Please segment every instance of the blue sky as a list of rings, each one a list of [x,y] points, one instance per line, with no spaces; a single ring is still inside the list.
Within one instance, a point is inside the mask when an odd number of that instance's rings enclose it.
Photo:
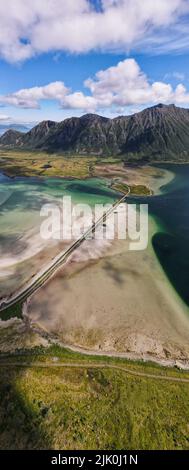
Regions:
[[[161,101],[167,104],[173,102],[177,105],[189,107],[189,70],[188,66],[189,54],[188,24],[189,0],[160,0],[152,2],[148,0],[94,0],[48,0],[48,8],[44,11],[45,0],[7,0],[6,7],[4,0],[0,1],[0,122],[37,122],[44,119],[61,120],[68,116],[79,115],[89,112],[95,112],[112,117],[119,114],[129,114]]]

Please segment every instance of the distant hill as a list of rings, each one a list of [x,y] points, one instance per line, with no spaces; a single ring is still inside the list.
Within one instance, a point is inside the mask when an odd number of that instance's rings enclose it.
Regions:
[[[29,130],[29,125],[28,127],[23,125],[17,124],[0,124],[0,135],[3,135],[6,131],[10,129],[15,130],[22,132],[28,132]]]
[[[180,108],[173,105],[164,105],[160,104],[130,116],[122,116],[112,119],[110,119],[93,114],[88,114],[79,118],[75,117],[67,119],[59,123],[52,121],[43,121],[28,132],[24,133],[13,130],[8,130],[4,135],[0,137],[0,146],[8,148],[19,148],[31,150],[44,150],[50,152],[66,152],[74,154],[102,155],[117,155],[125,157],[125,160],[134,161],[143,159],[157,161],[161,160],[189,161],[189,110],[184,108]]]

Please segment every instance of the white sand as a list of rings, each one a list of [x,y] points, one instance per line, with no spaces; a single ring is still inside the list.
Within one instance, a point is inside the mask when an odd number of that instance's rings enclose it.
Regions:
[[[189,358],[189,319],[182,303],[168,282],[151,248],[143,252],[128,252],[128,241],[117,241],[110,247],[102,242],[88,241],[77,250],[68,264],[62,271],[37,293],[32,297],[29,308],[29,315],[33,322],[37,323],[48,331],[55,332],[64,343],[94,350],[100,350],[108,352],[130,352],[135,353],[139,356],[149,354],[155,357],[180,359]],[[93,255],[96,251],[99,259],[95,261]]]

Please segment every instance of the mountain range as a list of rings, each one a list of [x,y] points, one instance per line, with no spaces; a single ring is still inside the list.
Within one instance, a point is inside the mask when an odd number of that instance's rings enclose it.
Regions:
[[[24,133],[29,131],[31,127],[20,124],[0,124],[0,135],[4,134],[7,130],[16,130],[21,132],[25,132]]]
[[[0,138],[0,148],[46,151],[50,153],[63,153],[104,156],[111,155],[118,155],[129,161],[135,160],[172,161],[189,161],[189,110],[171,105],[158,104],[130,116],[120,116],[113,119],[106,118],[95,114],[87,114],[81,117],[75,117],[66,119],[61,122],[47,121],[43,121],[26,133],[20,132],[14,129],[10,129],[3,134]]]

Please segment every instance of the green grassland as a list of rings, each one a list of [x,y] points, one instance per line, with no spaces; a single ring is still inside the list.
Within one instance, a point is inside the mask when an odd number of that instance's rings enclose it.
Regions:
[[[128,185],[124,183],[121,182],[115,183],[110,187],[115,190],[119,192],[127,195],[129,190],[129,194],[135,196],[148,196],[152,194],[152,192],[147,186],[143,185]]]
[[[130,188],[130,195],[141,196],[150,196],[152,193],[151,189],[144,185],[131,185]]]
[[[76,156],[61,154],[49,154],[45,152],[33,151],[0,150],[0,171],[2,171],[8,176],[13,177],[17,176],[30,177],[36,176],[37,177],[50,177],[73,178],[84,179],[95,175],[95,165],[111,165],[118,164],[122,165],[122,161],[120,159],[111,157],[105,157],[100,159],[94,156]]]
[[[165,369],[148,364],[139,364],[111,358],[107,360],[108,368],[101,368],[106,358],[88,357],[53,346],[47,352],[41,350],[0,360],[6,361],[6,366],[0,367],[0,449],[7,449],[114,449],[189,449],[189,383],[175,382],[169,382],[163,379],[135,376],[124,370],[116,370],[110,367],[116,364],[135,371],[143,371],[164,376],[189,377],[186,372]],[[68,363],[68,367],[60,367],[63,362]],[[48,367],[39,367],[39,361],[43,364]],[[20,363],[21,367],[11,364],[16,362]],[[53,367],[57,362],[59,367]]]
[[[44,152],[0,151],[0,172],[1,170],[11,177],[18,176],[28,176],[51,177],[78,178],[82,179],[93,175],[93,169],[97,159],[94,157],[79,157],[59,155],[57,154],[50,155]]]
[[[120,159],[116,159],[112,157],[107,158],[107,157],[99,159],[96,157],[73,156],[69,155],[70,156],[56,154],[50,155],[44,152],[8,151],[4,151],[0,150],[0,171],[3,171],[7,175],[11,177],[20,176],[27,177],[31,176],[44,177],[50,177],[73,178],[83,179],[94,176],[98,176],[98,169],[96,172],[96,166],[97,164],[99,169],[101,165],[114,165],[122,167],[122,163]],[[131,195],[142,196],[147,196],[151,194],[151,190],[144,185],[133,185],[129,187]],[[121,182],[115,182],[111,185],[112,189],[124,194],[128,194],[128,185]]]

